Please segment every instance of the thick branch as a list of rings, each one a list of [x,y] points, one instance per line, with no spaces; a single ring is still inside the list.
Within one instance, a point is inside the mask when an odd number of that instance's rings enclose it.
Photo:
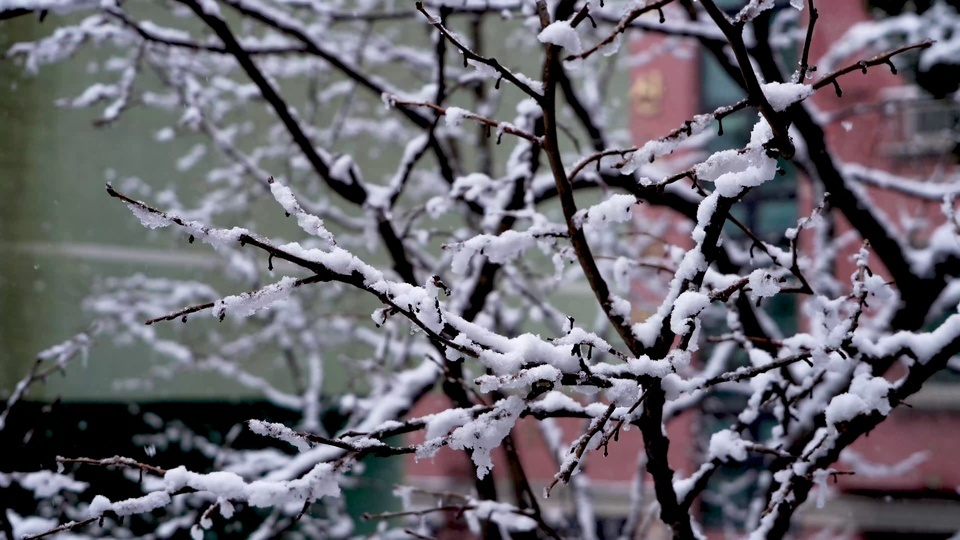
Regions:
[[[787,159],[792,158],[796,150],[789,138],[787,131],[788,127],[770,104],[765,95],[750,61],[750,57],[743,39],[743,28],[742,24],[731,22],[724,13],[716,5],[713,0],[702,0],[702,4],[710,16],[721,30],[727,39],[733,51],[739,65],[750,101],[758,106],[761,113],[767,121],[773,133],[773,143],[783,157]]]
[[[613,300],[609,287],[601,274],[591,251],[582,227],[576,224],[574,217],[578,210],[573,194],[572,184],[568,178],[562,161],[558,138],[556,113],[557,83],[557,75],[562,68],[559,57],[560,47],[553,45],[547,45],[544,67],[544,93],[542,103],[545,132],[543,144],[554,178],[571,241],[581,267],[593,292],[606,316],[632,353],[636,355],[641,354],[641,347],[633,335],[627,320],[613,308]]]
[[[180,0],[186,5],[214,31],[257,87],[279,118],[316,173],[337,193],[347,200],[356,204],[363,204],[368,196],[362,185],[355,182],[347,183],[341,179],[335,179],[331,176],[329,166],[319,154],[290,111],[289,107],[256,65],[250,56],[238,41],[225,21],[218,16],[206,12],[196,0]]]

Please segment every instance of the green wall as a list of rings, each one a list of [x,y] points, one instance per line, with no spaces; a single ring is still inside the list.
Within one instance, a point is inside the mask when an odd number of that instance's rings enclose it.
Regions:
[[[200,135],[171,143],[157,143],[151,134],[174,121],[174,117],[143,109],[132,108],[116,123],[102,128],[92,125],[100,109],[75,110],[58,108],[52,103],[58,98],[76,96],[95,81],[117,77],[116,73],[88,73],[88,67],[104,54],[83,48],[76,58],[44,68],[32,77],[8,59],[0,60],[0,398],[28,371],[37,352],[86,329],[93,318],[80,307],[98,278],[139,274],[209,281],[226,295],[247,290],[234,282],[225,281],[209,246],[187,246],[176,233],[145,230],[122,205],[107,196],[102,186],[111,174],[119,178],[139,175],[156,190],[175,185],[181,191],[196,193],[203,185],[204,163],[182,174],[174,164],[195,142],[204,142]],[[55,376],[32,391],[31,398],[79,400],[174,399],[237,399],[256,395],[217,375],[192,373],[148,391],[127,392],[116,389],[113,381],[145,373],[161,359],[144,347],[123,347],[104,339],[93,348],[88,363],[74,362],[65,377]],[[392,174],[398,148],[383,149],[375,145],[341,140],[340,145],[363,163],[365,176],[376,183]],[[0,24],[0,51],[6,51],[13,43],[48,35],[61,21],[52,13],[43,24],[30,15]],[[258,203],[249,217],[263,234],[278,234],[293,241],[303,236],[270,200]],[[535,77],[539,71],[538,59],[509,53],[505,29],[517,21],[487,28],[485,41],[503,62]],[[265,350],[262,358],[245,366],[286,386],[290,374],[277,368],[277,353]],[[504,84],[497,117],[512,121],[520,92]],[[423,23],[409,20],[386,30],[426,40]],[[212,322],[196,316],[189,325],[166,325],[160,332],[200,332]],[[571,299],[568,303],[578,321],[593,321],[593,304]],[[326,381],[328,387],[338,388],[346,375],[330,368]],[[363,296],[350,306],[351,311],[373,310],[376,306]],[[513,141],[495,147],[501,169]],[[627,69],[620,69],[612,87],[627,89]],[[452,105],[472,107],[470,92],[458,94]],[[368,150],[389,166],[379,171],[369,163]],[[382,250],[378,253],[357,253],[374,264],[385,260]],[[379,98],[360,91],[357,98],[380,108]],[[258,123],[267,118],[262,108],[250,107],[252,118]],[[409,82],[410,74],[384,71],[387,78]],[[296,101],[305,89],[287,84],[284,88]],[[473,159],[471,145],[464,140],[462,156],[469,164]],[[610,121],[624,129],[627,115],[611,114]],[[459,17],[453,27],[466,34],[465,20]],[[580,204],[593,203],[597,194],[586,194]],[[326,111],[317,122],[326,122],[333,111]],[[452,230],[458,223],[437,224]],[[564,125],[575,126],[574,119],[567,117]],[[577,300],[581,293],[564,293]],[[152,84],[148,78],[138,84]]]

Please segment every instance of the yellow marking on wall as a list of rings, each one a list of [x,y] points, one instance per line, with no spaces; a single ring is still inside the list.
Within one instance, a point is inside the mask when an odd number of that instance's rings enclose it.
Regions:
[[[652,69],[643,72],[635,78],[629,93],[631,102],[634,109],[638,114],[645,116],[656,116],[662,111],[664,95],[664,79],[661,70]]]

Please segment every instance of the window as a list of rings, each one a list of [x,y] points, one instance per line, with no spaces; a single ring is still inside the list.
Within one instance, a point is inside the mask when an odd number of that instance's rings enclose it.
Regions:
[[[918,87],[912,86],[905,86],[886,89],[883,97],[891,104],[893,133],[892,140],[887,149],[887,153],[900,157],[942,156],[955,148],[960,142],[960,105],[950,99],[933,99]]]

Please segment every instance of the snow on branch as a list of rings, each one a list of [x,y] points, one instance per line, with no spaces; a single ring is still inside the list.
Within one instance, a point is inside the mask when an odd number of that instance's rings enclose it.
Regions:
[[[644,450],[627,461],[634,479],[624,535],[643,534],[658,518],[675,538],[696,538],[704,528],[694,505],[752,483],[758,496],[748,509],[735,509],[754,538],[783,538],[799,506],[827,479],[843,474],[838,458],[865,474],[901,474],[926,456],[888,465],[867,463],[852,445],[891,415],[960,351],[960,255],[953,169],[941,164],[941,185],[885,170],[881,161],[844,162],[810,96],[878,66],[897,74],[910,68],[896,57],[911,54],[924,66],[950,58],[957,46],[948,31],[959,17],[941,8],[855,25],[821,61],[816,81],[810,55],[814,39],[833,39],[817,21],[835,8],[822,2],[752,0],[734,13],[713,0],[593,3],[502,0],[436,1],[394,9],[373,3],[180,0],[152,21],[109,2],[0,0],[0,19],[38,11],[84,10],[80,18],[46,19],[41,36],[7,51],[30,73],[76,61],[98,48],[78,93],[58,102],[70,109],[97,109],[98,125],[136,121],[130,112],[141,108],[164,119],[148,137],[177,153],[170,167],[193,182],[185,192],[150,170],[135,178],[112,173],[106,193],[127,207],[144,227],[215,248],[187,248],[182,261],[204,260],[189,280],[163,278],[159,267],[142,268],[143,276],[101,278],[84,306],[96,325],[43,353],[7,397],[0,432],[34,386],[86,356],[95,338],[147,349],[152,363],[145,374],[116,383],[117,391],[162,390],[194,372],[209,373],[283,411],[284,422],[243,417],[223,442],[145,413],[151,432],[135,439],[162,450],[164,467],[130,457],[57,459],[60,467],[120,468],[140,491],[119,494],[61,473],[0,472],[0,489],[16,484],[38,496],[36,516],[7,515],[13,529],[35,539],[63,532],[128,537],[155,517],[157,538],[188,532],[196,539],[249,506],[256,536],[350,537],[356,533],[341,501],[371,460],[405,456],[423,467],[451,452],[462,455],[468,487],[445,492],[399,487],[403,510],[364,515],[378,522],[377,538],[442,536],[446,520],[458,520],[478,536],[599,537],[589,477],[607,462],[591,456],[620,450],[629,429],[639,428]],[[618,45],[639,31],[667,37],[641,60],[668,53],[666,64],[689,62],[687,51],[713,55],[746,97],[672,124],[653,140],[630,140],[630,104],[618,109],[623,54]],[[737,395],[735,410],[680,461],[671,421]],[[780,232],[758,198],[770,189],[787,194],[793,176],[802,176],[801,217]],[[801,54],[797,72],[784,73],[766,24],[796,22],[799,7],[811,15],[790,39]],[[880,196],[932,211],[903,234],[885,214]],[[725,463],[762,461],[769,475],[745,474],[713,493]],[[573,502],[562,516],[541,500],[568,488]],[[555,465],[545,476],[527,464],[540,444]],[[187,467],[175,447],[196,447],[207,462]],[[753,126],[745,145],[724,131],[739,131],[749,108]],[[265,205],[293,219],[278,225],[264,218]],[[537,423],[534,443],[518,436],[523,423]],[[260,437],[257,450],[236,444],[252,433]],[[667,91],[682,92],[665,69]],[[226,324],[192,315],[208,311]],[[516,115],[502,122],[505,103]]]

